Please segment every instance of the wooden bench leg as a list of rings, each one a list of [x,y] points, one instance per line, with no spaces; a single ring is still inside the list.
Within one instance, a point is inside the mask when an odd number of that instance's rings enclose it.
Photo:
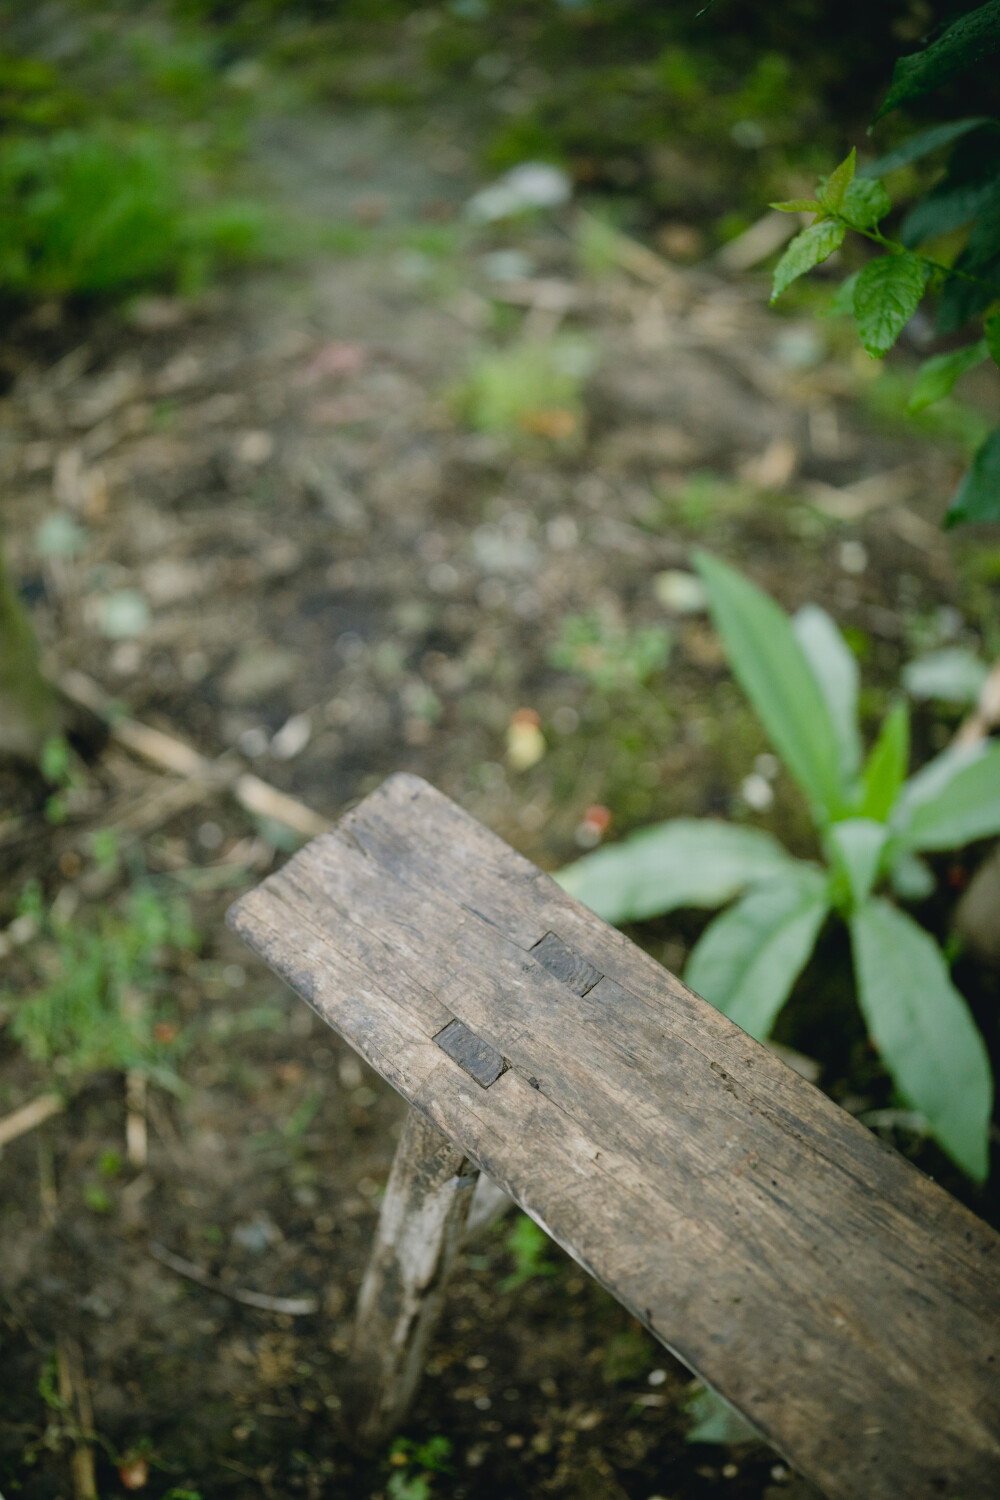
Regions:
[[[366,1449],[376,1446],[402,1421],[417,1386],[428,1343],[443,1307],[447,1279],[464,1233],[478,1172],[438,1129],[421,1114],[410,1110],[396,1151],[381,1210],[374,1248],[360,1292],[352,1346],[353,1385],[346,1412],[354,1441]]]

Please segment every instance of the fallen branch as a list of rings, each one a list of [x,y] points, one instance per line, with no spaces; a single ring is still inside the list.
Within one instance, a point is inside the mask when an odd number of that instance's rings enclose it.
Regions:
[[[248,1306],[270,1312],[292,1316],[301,1316],[315,1313],[318,1309],[318,1301],[315,1297],[293,1298],[275,1297],[245,1289],[231,1287],[212,1276],[196,1264],[176,1255],[154,1240],[147,1247],[149,1255],[179,1275],[229,1299]]]

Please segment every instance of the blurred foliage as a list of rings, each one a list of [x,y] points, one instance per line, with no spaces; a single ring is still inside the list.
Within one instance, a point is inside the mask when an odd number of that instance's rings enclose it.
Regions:
[[[12,1033],[29,1055],[65,1082],[105,1069],[139,1070],[166,1088],[178,1087],[172,1060],[180,1044],[180,1030],[164,1009],[166,971],[177,955],[191,951],[197,943],[185,901],[163,899],[150,885],[134,885],[120,914],[107,909],[88,922],[62,918],[56,908],[45,913],[38,888],[30,887],[21,902],[21,915],[33,918],[42,932],[34,950],[40,987],[25,999],[12,1000]]]
[[[700,17],[697,5],[656,7],[629,0],[422,0],[61,0],[41,11],[0,0],[0,183],[9,209],[0,238],[0,290],[28,295],[105,294],[148,284],[198,285],[215,266],[268,249],[267,227],[259,211],[227,201],[223,180],[237,162],[249,120],[299,100],[418,109],[446,130],[459,123],[486,171],[540,158],[566,167],[580,192],[615,196],[632,222],[645,229],[676,214],[709,225],[718,239],[734,235],[757,215],[760,200],[797,191],[829,163],[847,129],[867,122],[899,47],[920,36],[930,17],[923,0],[895,0],[874,12],[859,1],[801,0],[773,9],[733,0]]]

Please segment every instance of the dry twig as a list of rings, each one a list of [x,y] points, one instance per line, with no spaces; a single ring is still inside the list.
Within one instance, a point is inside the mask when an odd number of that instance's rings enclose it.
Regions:
[[[316,1297],[292,1298],[275,1297],[249,1290],[229,1286],[209,1274],[196,1264],[176,1255],[154,1240],[148,1244],[148,1253],[155,1259],[179,1275],[229,1299],[245,1305],[266,1311],[293,1316],[301,1316],[315,1313],[319,1309]]]

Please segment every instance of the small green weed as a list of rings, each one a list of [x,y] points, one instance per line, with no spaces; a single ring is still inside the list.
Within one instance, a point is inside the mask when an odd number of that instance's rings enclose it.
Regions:
[[[36,948],[41,989],[26,999],[13,1002],[12,1033],[33,1059],[51,1069],[64,1082],[104,1069],[139,1070],[166,1088],[177,1089],[178,1081],[172,1063],[180,1044],[180,1033],[164,1007],[165,973],[171,954],[190,950],[196,945],[186,902],[161,898],[150,886],[138,886],[131,892],[121,914],[104,910],[91,921],[62,921],[44,911],[38,889],[29,890],[21,904],[22,913],[35,916],[44,937]]]
[[[552,1276],[557,1274],[558,1266],[546,1257],[550,1244],[548,1236],[527,1215],[519,1214],[517,1220],[505,1239],[505,1245],[511,1252],[514,1262],[514,1270],[498,1283],[498,1291],[505,1293],[516,1289],[538,1276]]]
[[[644,627],[631,631],[598,610],[566,617],[562,623],[559,638],[548,653],[549,664],[581,677],[601,692],[612,693],[626,689],[644,687],[655,674],[666,666],[671,650],[671,634],[661,626]]]
[[[450,390],[450,402],[457,414],[477,431],[505,436],[532,435],[566,443],[578,438],[583,426],[582,389],[594,364],[591,348],[579,339],[567,337],[546,342],[525,340],[478,356],[463,382]]]
[[[453,1473],[452,1466],[449,1461],[453,1446],[450,1440],[442,1435],[435,1435],[421,1442],[399,1437],[393,1442],[388,1463],[396,1470],[390,1475],[386,1488],[389,1500],[429,1500],[435,1476]]]

